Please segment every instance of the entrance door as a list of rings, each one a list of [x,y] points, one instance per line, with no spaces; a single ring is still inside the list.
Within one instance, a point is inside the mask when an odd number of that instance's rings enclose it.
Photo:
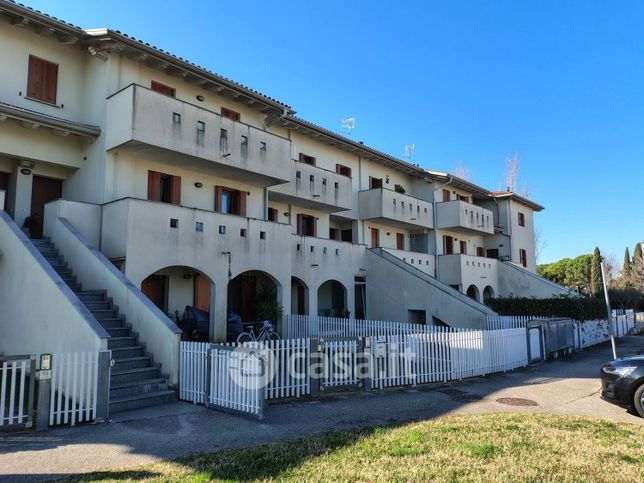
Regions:
[[[30,226],[30,234],[31,238],[42,238],[44,214],[44,205],[49,202],[58,199],[62,197],[62,180],[59,180],[37,176],[33,176],[32,187],[31,212],[31,217],[33,221]]]
[[[370,228],[371,240],[371,248],[375,248],[379,246],[379,229],[375,228]]]
[[[453,252],[453,237],[445,235],[443,237],[443,254],[452,254]]]
[[[0,172],[0,191],[4,191],[5,192],[4,203],[0,200],[0,210],[2,210],[6,209],[6,192],[8,191],[9,179],[9,175],[8,173]]]
[[[153,274],[144,279],[141,285],[141,291],[161,310],[165,311],[165,293],[166,277],[162,275],[155,275]]]

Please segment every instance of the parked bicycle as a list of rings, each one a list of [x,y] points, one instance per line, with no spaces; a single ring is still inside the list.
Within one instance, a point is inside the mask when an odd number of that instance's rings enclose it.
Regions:
[[[262,323],[262,327],[258,335],[255,335],[254,329],[251,326],[250,330],[243,332],[239,334],[236,340],[238,343],[251,342],[264,342],[274,340],[280,340],[280,336],[276,333],[272,324],[267,319]]]

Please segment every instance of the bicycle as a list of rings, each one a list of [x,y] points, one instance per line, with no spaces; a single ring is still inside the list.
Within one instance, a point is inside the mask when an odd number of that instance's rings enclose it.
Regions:
[[[280,340],[280,336],[274,331],[274,328],[271,323],[267,319],[262,323],[262,327],[258,335],[256,336],[252,327],[251,327],[249,331],[240,333],[236,339],[237,343],[252,342],[262,342],[274,340]]]

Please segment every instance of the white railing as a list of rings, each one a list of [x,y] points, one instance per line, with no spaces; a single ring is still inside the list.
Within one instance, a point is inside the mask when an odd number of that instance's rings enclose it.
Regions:
[[[0,356],[0,430],[4,427],[14,427],[26,425],[32,421],[31,406],[32,401],[33,383],[30,379],[34,377],[35,360],[30,356],[12,356],[10,357]]]
[[[58,353],[52,354],[52,363],[49,426],[69,424],[74,427],[75,423],[93,421],[96,417],[98,382],[98,362],[99,354],[97,350],[93,352]]]
[[[207,364],[207,353],[210,343],[196,342],[180,342],[180,349],[179,372],[179,399],[182,400],[200,404],[205,403]]]
[[[436,332],[450,332],[456,330],[450,327],[437,326],[399,322],[341,318],[304,315],[288,315],[287,324],[287,333],[289,338],[318,338],[341,337],[360,337],[394,335]]]

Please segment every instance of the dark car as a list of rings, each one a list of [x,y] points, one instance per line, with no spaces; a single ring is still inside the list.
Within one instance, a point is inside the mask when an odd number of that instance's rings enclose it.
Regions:
[[[609,402],[633,409],[640,417],[644,417],[644,355],[640,355],[621,359],[617,359],[603,365],[601,369],[602,389],[602,398]]]

